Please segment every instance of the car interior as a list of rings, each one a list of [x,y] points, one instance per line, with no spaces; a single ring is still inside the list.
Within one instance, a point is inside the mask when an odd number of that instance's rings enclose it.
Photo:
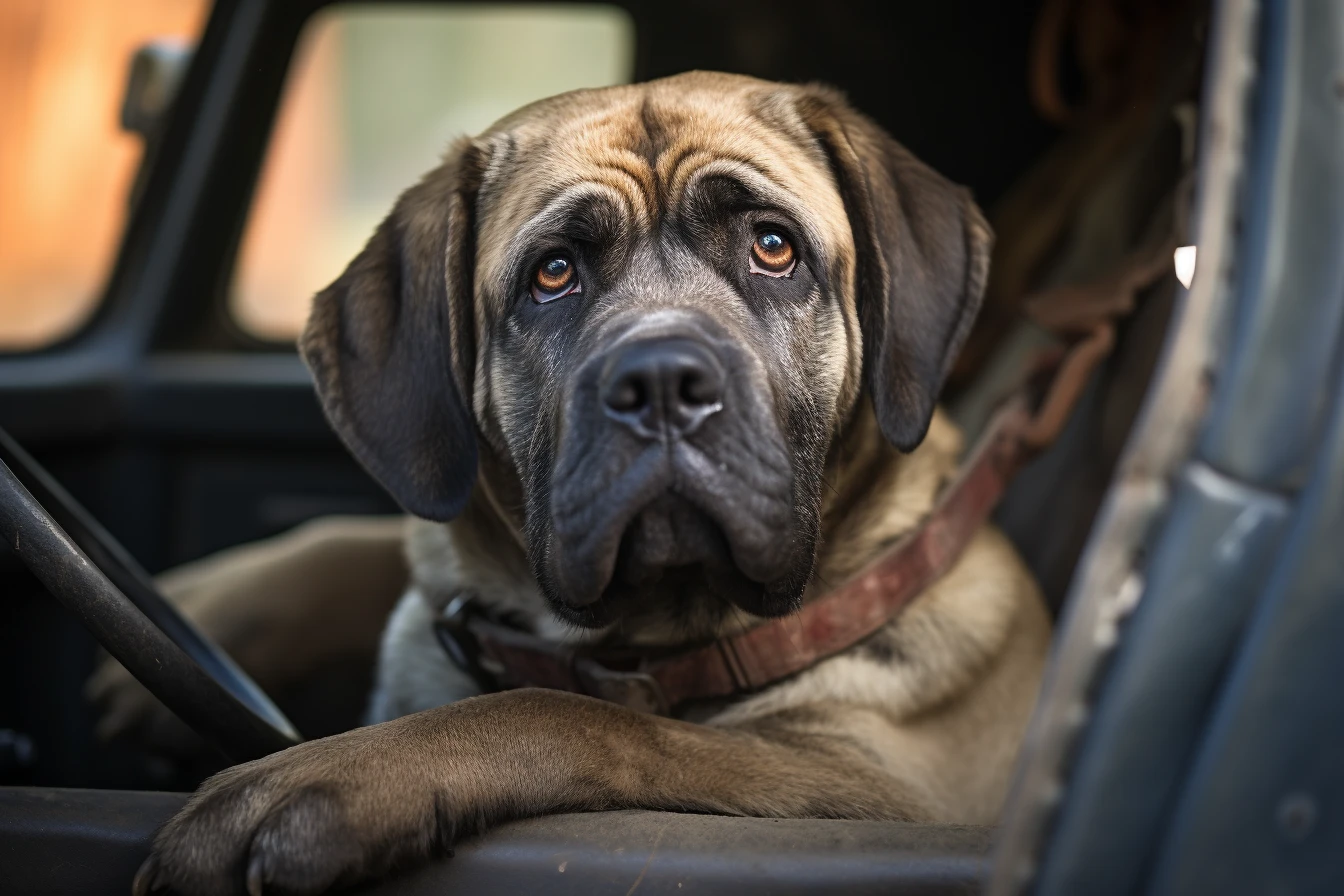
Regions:
[[[326,4],[317,0],[216,0],[197,42],[187,48],[146,47],[132,62],[123,121],[144,143],[115,260],[85,321],[46,344],[0,352],[0,427],[150,574],[325,517],[396,515],[399,509],[344,449],[325,421],[293,342],[311,294],[339,271],[402,188],[430,166],[444,143],[529,100],[574,87],[645,80],[696,68],[834,85],[933,168],[971,189],[997,232],[989,285],[982,311],[942,397],[969,442],[1044,343],[1041,308],[1099,306],[1113,322],[1112,343],[1052,446],[1016,477],[994,516],[1040,581],[1052,614],[1059,616],[1163,351],[1173,308],[1183,290],[1171,254],[1188,240],[1214,23],[1208,5],[1190,0],[1019,0],[902,4],[863,0],[781,0],[766,7],[708,2]],[[198,742],[171,756],[148,752],[133,738],[101,741],[84,689],[100,651],[95,637],[30,571],[9,545],[0,545],[0,670],[0,788],[11,788],[11,811],[68,831],[80,825],[125,833],[52,840],[87,852],[86,891],[124,891],[135,864],[117,842],[137,842],[226,758]],[[682,879],[749,892],[816,892],[844,881],[848,892],[973,892],[990,863],[995,831],[839,822],[826,829],[733,818],[730,825],[676,827],[654,889]],[[556,827],[530,820],[487,835],[474,863],[459,861],[463,892],[619,892],[641,865],[613,844],[643,843],[667,823],[658,812],[609,819],[600,813]],[[373,673],[368,655],[271,698],[306,739],[357,726]],[[563,849],[584,850],[599,877],[556,882],[527,863]],[[431,892],[439,878],[410,876],[396,892]],[[748,880],[740,869],[767,865],[774,877]],[[60,889],[33,870],[31,891]],[[87,790],[73,803],[43,795]],[[172,96],[154,106],[151,87]]]

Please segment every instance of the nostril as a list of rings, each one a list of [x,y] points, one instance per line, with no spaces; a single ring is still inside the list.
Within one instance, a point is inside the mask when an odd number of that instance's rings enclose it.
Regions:
[[[613,410],[619,412],[629,412],[636,411],[645,406],[648,400],[647,390],[644,383],[637,377],[628,376],[620,378],[608,391],[606,397],[606,404]]]
[[[690,370],[685,372],[681,379],[678,392],[680,400],[687,406],[706,406],[715,404],[720,400],[721,391],[715,378],[706,375],[702,370]]]

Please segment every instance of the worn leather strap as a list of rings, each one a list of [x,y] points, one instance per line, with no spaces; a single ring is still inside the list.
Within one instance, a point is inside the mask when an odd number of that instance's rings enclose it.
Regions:
[[[1140,249],[1109,275],[1081,285],[1060,285],[1032,295],[1024,303],[1024,315],[1048,332],[1072,341],[1071,348],[1046,365],[1049,370],[1050,387],[1038,406],[1031,424],[1022,435],[1027,447],[1038,451],[1049,447],[1059,435],[1094,371],[1111,352],[1115,345],[1117,321],[1133,313],[1141,293],[1164,276],[1173,276],[1173,254],[1177,244],[1174,236]]]
[[[968,543],[984,525],[1022,457],[1019,438],[1029,419],[1024,401],[1013,401],[996,415],[956,479],[943,490],[927,519],[893,546],[887,553],[846,583],[803,606],[797,613],[762,624],[702,648],[651,663],[647,669],[673,707],[685,701],[753,692],[802,671],[857,644],[889,623],[907,604],[950,569]]]

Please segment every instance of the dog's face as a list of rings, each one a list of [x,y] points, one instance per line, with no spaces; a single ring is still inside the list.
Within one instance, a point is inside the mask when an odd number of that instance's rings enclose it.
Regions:
[[[453,149],[441,168],[410,190],[340,279],[317,297],[302,345],[330,419],[357,456],[412,513],[447,520],[462,510],[477,476],[524,534],[535,576],[560,616],[589,627],[637,616],[652,606],[690,621],[733,606],[767,617],[795,609],[813,570],[828,457],[859,402],[869,395],[884,435],[905,451],[923,439],[944,374],[975,315],[986,273],[990,232],[965,192],[948,184],[828,91],[771,84],[741,77],[695,73],[648,84],[568,94],[527,107]]]

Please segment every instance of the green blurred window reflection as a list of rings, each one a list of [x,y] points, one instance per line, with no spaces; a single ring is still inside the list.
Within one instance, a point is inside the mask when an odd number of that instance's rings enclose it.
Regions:
[[[231,296],[233,316],[245,330],[264,339],[292,339],[302,326],[313,294],[336,277],[363,244],[399,194],[433,166],[454,137],[480,132],[496,119],[528,102],[569,90],[627,82],[632,74],[634,34],[628,15],[615,6],[558,4],[543,6],[478,5],[363,7],[347,4],[319,14],[308,25],[296,53],[241,248]]]

